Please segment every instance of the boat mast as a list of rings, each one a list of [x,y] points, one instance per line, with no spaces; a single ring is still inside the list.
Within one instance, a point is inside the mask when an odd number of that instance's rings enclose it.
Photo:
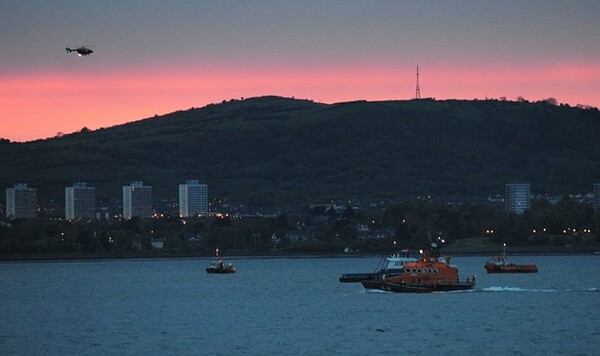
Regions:
[[[430,246],[431,246],[432,241],[430,227],[430,223],[428,218],[426,224],[427,231],[427,235]]]
[[[427,235],[429,243],[430,254],[434,255],[437,257],[438,252],[437,250],[438,246],[437,243],[432,241],[431,233],[430,222],[428,218],[426,221]]]

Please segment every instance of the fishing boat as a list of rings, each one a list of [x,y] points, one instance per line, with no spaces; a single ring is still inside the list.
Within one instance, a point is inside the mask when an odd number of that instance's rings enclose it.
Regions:
[[[536,264],[516,264],[508,262],[508,258],[506,254],[506,242],[503,245],[503,250],[502,254],[494,256],[493,258],[484,265],[484,267],[488,273],[537,273],[538,269]]]
[[[230,263],[226,264],[224,264],[222,260],[219,256],[219,250],[217,247],[216,252],[216,254],[215,261],[205,268],[207,273],[226,274],[234,273],[236,272],[236,268]]]
[[[474,288],[476,278],[475,274],[463,281],[459,281],[458,268],[450,264],[451,260],[448,256],[444,261],[440,261],[435,250],[432,248],[431,250],[423,253],[418,261],[404,264],[403,272],[399,274],[385,277],[377,280],[365,280],[361,281],[365,289],[374,289],[386,291],[412,293],[426,293],[446,291],[468,290]]]
[[[405,262],[406,263],[416,262],[417,258],[410,257],[410,249],[405,249],[400,253],[394,254],[386,257],[381,260],[373,273],[352,273],[344,274],[339,277],[339,282],[346,283],[357,283],[366,280],[378,280],[388,276],[399,274],[403,272]]]

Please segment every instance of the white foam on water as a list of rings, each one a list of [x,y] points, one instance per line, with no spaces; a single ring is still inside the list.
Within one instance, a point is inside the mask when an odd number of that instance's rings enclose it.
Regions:
[[[545,293],[558,292],[558,290],[552,289],[525,289],[517,287],[509,287],[495,286],[491,286],[493,287],[488,287],[481,289],[481,291],[488,292],[543,292]]]

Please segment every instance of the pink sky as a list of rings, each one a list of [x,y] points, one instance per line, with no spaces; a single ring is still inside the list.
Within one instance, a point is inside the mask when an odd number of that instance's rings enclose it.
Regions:
[[[591,0],[462,1],[333,1],[311,0],[287,1],[196,1],[184,0],[162,1],[68,1],[20,0],[0,3],[0,138],[23,141],[56,136],[57,132],[70,133],[84,128],[96,129],[235,98],[274,95],[307,99],[327,103],[355,100],[406,100],[414,97],[416,65],[421,69],[421,96],[439,99],[506,98],[513,101],[520,96],[532,101],[553,97],[562,103],[600,106],[600,25],[600,2]],[[64,52],[65,47],[90,46],[95,52],[85,59]]]
[[[135,70],[108,70],[85,74],[60,71],[37,72],[22,74],[5,74],[0,77],[0,137],[16,141],[25,141],[55,136],[58,132],[69,133],[85,127],[92,129],[107,127],[166,113],[219,102],[233,98],[274,95],[307,99],[327,103],[355,100],[405,100],[414,97],[415,81],[415,68],[399,68],[360,64],[345,67],[299,68],[280,66],[265,66],[235,69],[197,66],[184,69],[176,66],[151,67]],[[520,96],[532,101],[553,97],[560,102],[572,105],[583,104],[600,107],[600,64],[572,63],[549,64],[542,66],[504,65],[491,68],[479,68],[466,65],[454,65],[447,67],[427,65],[420,67],[421,96],[439,99],[505,98],[513,100]]]

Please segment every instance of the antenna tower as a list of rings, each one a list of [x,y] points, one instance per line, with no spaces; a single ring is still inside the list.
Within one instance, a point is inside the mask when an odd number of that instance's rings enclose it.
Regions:
[[[415,99],[421,99],[420,91],[419,80],[419,68],[417,64],[416,79],[416,84]]]

